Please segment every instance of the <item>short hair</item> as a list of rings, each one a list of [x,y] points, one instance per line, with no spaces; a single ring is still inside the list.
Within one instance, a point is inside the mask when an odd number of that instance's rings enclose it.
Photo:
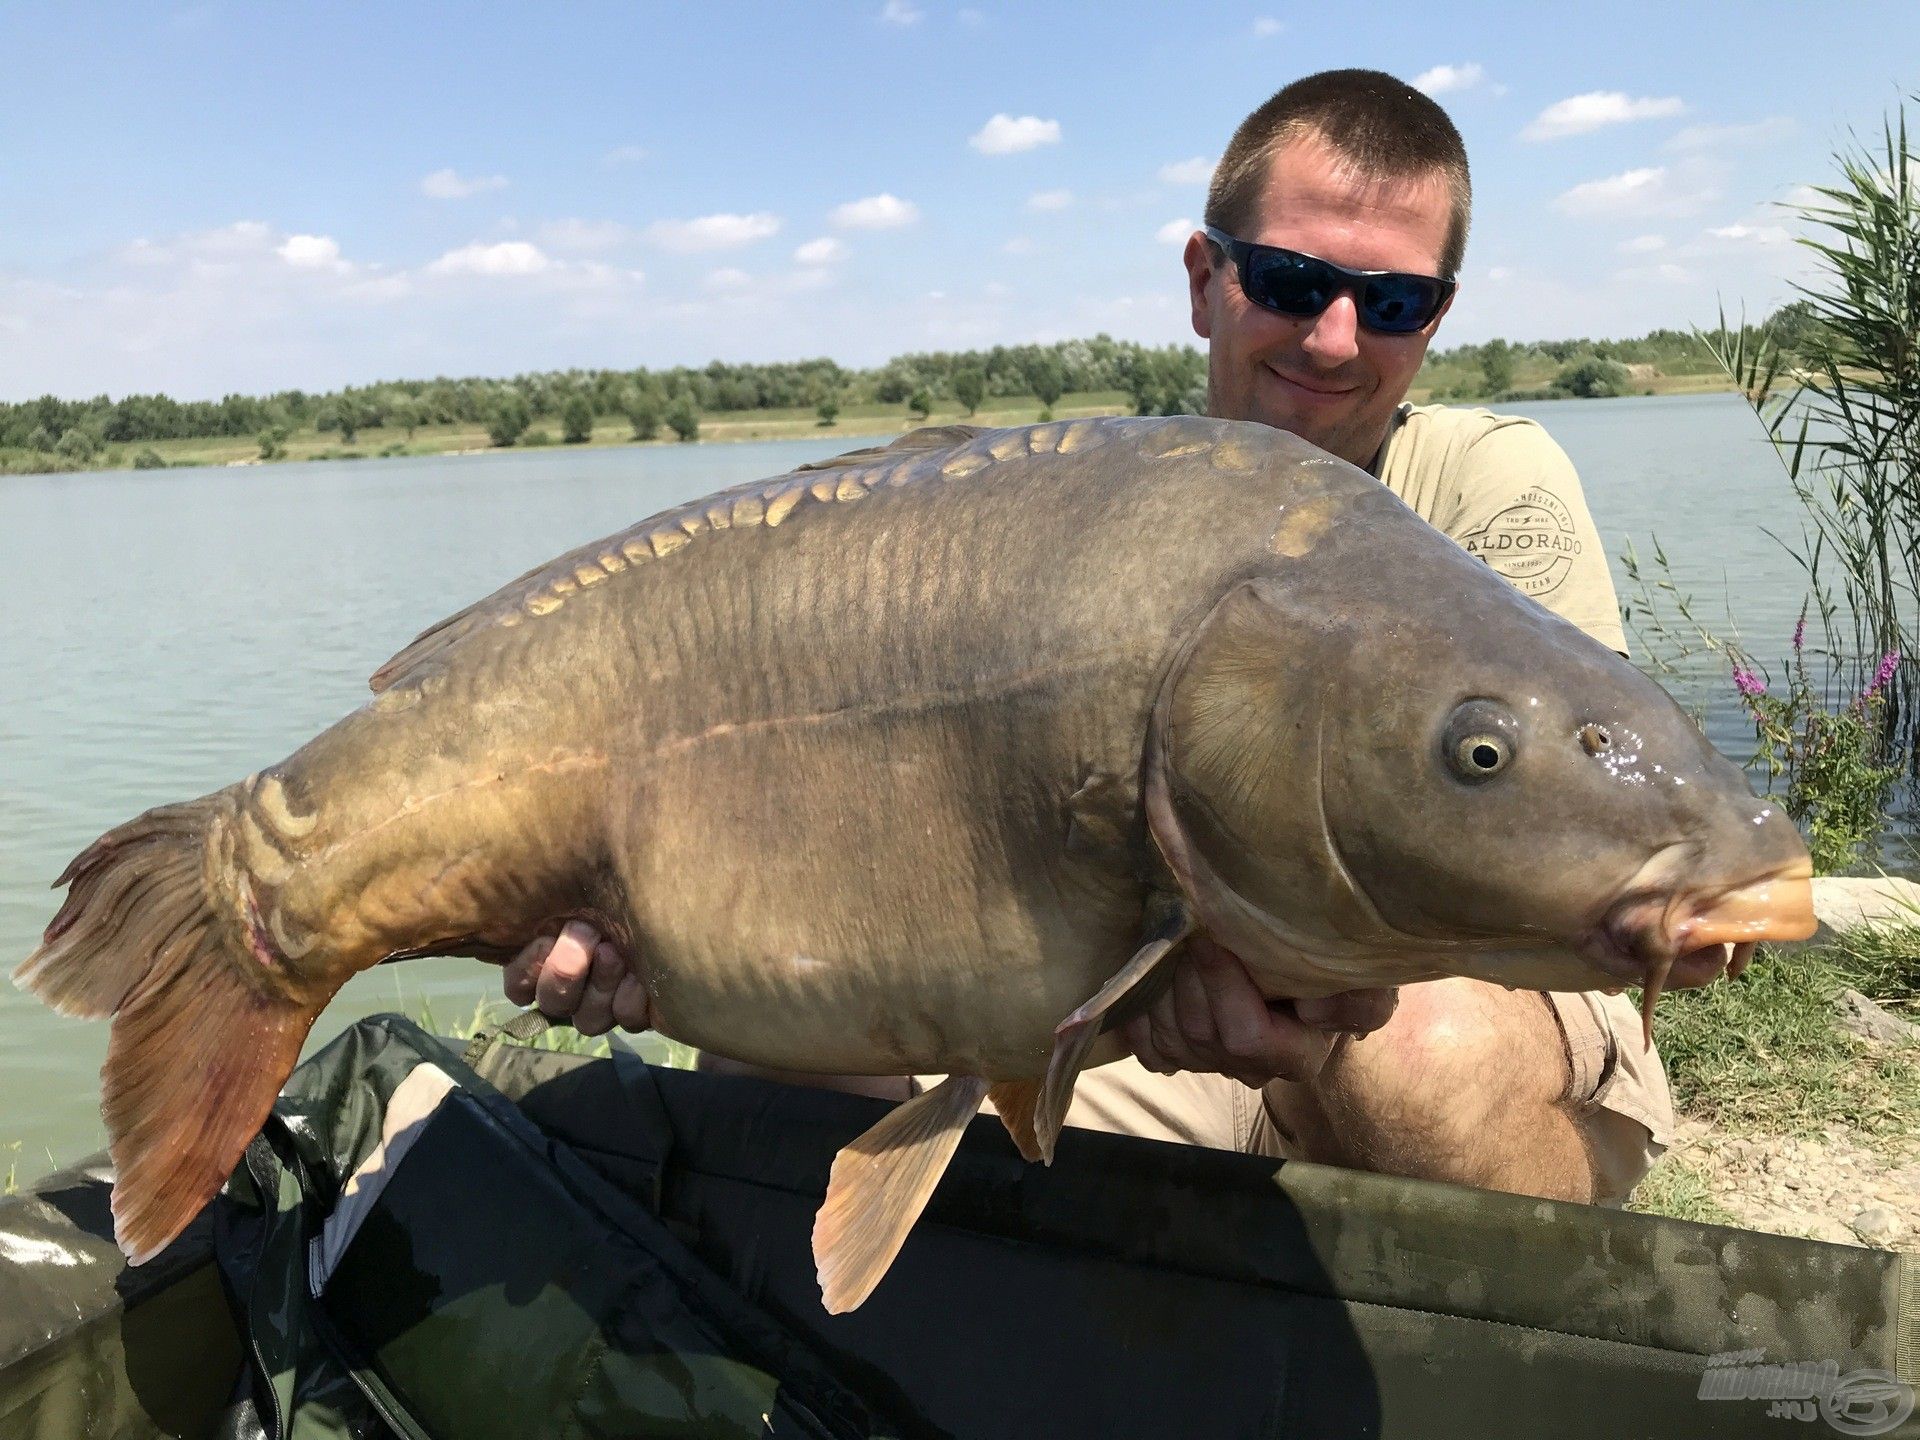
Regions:
[[[1255,219],[1273,155],[1287,144],[1309,135],[1322,141],[1364,177],[1381,180],[1423,179],[1438,173],[1448,182],[1452,210],[1440,260],[1443,277],[1456,278],[1463,260],[1470,218],[1471,184],[1464,143],[1445,111],[1427,95],[1388,74],[1367,69],[1343,69],[1312,74],[1282,88],[1240,123],[1214,172],[1205,209],[1206,223],[1236,236]]]

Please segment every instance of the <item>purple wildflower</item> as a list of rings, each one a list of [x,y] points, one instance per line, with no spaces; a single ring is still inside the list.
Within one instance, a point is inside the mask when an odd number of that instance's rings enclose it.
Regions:
[[[1733,668],[1733,681],[1736,688],[1742,696],[1750,701],[1754,700],[1767,693],[1767,686],[1764,680],[1754,671],[1736,663]]]
[[[1804,612],[1798,620],[1792,636],[1792,650],[1797,656],[1802,650],[1803,646],[1806,621]]]
[[[1862,694],[1862,700],[1873,700],[1898,670],[1902,657],[1898,650],[1886,653],[1882,658],[1872,680]]]

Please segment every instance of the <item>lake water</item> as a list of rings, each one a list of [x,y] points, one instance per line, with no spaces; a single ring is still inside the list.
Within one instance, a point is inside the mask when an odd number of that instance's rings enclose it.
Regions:
[[[852,436],[818,441],[579,451],[548,449],[456,457],[0,479],[0,975],[29,952],[57,904],[47,887],[69,858],[103,830],[154,804],[204,794],[279,758],[366,698],[366,675],[420,629],[547,557],[690,497],[853,447]],[[1737,396],[1548,403],[1514,408],[1540,418],[1574,458],[1611,555],[1658,532],[1680,580],[1714,603],[1729,593],[1753,647],[1764,656],[1784,649],[1802,594],[1794,564],[1762,530],[1797,530],[1792,494],[1755,421]],[[22,1181],[98,1147],[97,1094],[107,1026],[64,1020],[0,982],[0,1147],[0,1176],[15,1161]],[[383,968],[354,979],[320,1021],[316,1043],[365,1013],[428,1002],[438,1018],[463,1020],[499,990],[494,968],[441,959]],[[1752,743],[1722,673],[1711,670],[1679,685],[1684,700],[1705,706],[1710,735],[1741,759]]]

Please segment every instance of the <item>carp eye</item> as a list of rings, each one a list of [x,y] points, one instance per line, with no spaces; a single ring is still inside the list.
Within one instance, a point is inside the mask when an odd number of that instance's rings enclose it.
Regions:
[[[1479,779],[1491,777],[1506,765],[1511,757],[1511,750],[1503,737],[1489,734],[1466,737],[1457,744],[1455,752],[1455,767],[1464,778]]]
[[[1449,720],[1442,742],[1443,757],[1456,777],[1468,783],[1479,783],[1492,779],[1510,766],[1516,752],[1518,722],[1505,707],[1486,700],[1470,700],[1457,707]]]
[[[1589,722],[1578,731],[1578,739],[1585,752],[1591,756],[1596,756],[1611,748],[1612,740],[1608,730],[1598,725]]]

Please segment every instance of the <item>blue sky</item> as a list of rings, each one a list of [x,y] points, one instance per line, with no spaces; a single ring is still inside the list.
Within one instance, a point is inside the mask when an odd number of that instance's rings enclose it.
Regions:
[[[1370,64],[1432,88],[1467,137],[1478,199],[1461,294],[1439,342],[1629,334],[1712,319],[1717,299],[1764,314],[1806,267],[1780,202],[1830,174],[1830,152],[1920,88],[1920,4],[1375,5],[1228,7],[874,0],[848,5],[252,5],[213,0],[189,5],[12,5],[0,10],[0,398],[159,389],[187,397],[417,376],[827,355],[865,365],[895,353],[1108,333],[1156,343],[1190,338],[1177,242],[1201,212],[1205,171],[1242,115],[1288,79],[1325,67]]]

